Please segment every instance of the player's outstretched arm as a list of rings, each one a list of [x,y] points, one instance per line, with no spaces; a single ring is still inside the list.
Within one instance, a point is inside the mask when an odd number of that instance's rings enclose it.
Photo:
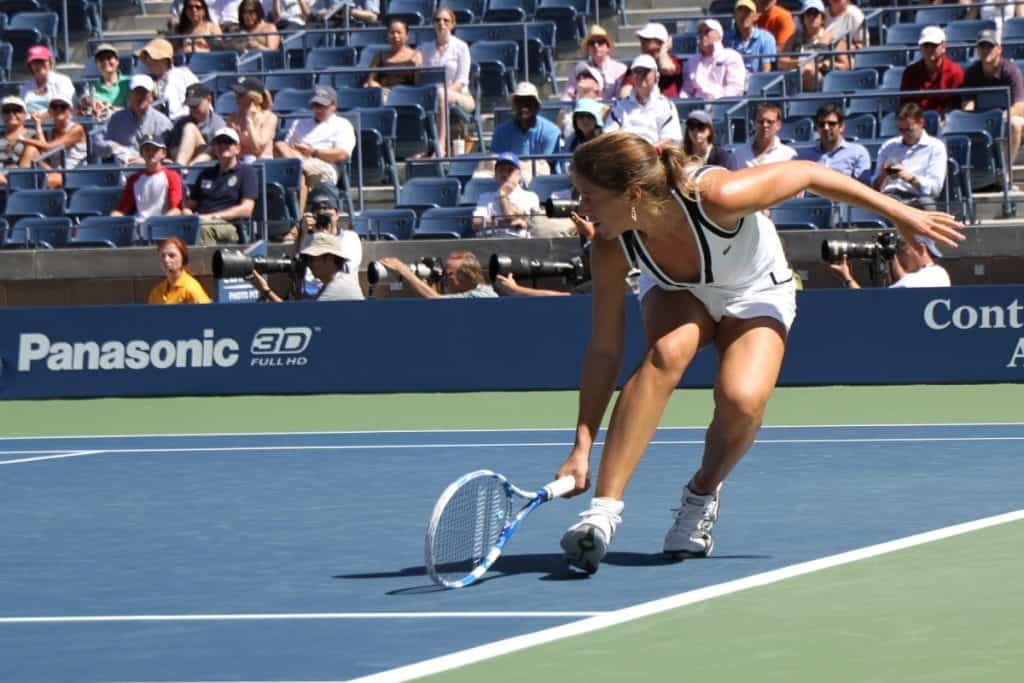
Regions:
[[[889,218],[906,239],[923,236],[954,247],[965,238],[960,232],[962,225],[948,214],[937,212],[926,212],[909,206],[880,193],[860,182],[815,162],[805,161],[791,161],[764,165],[733,172],[722,170],[703,174],[700,184],[701,199],[705,211],[718,225],[732,225],[745,216],[766,209],[806,191],[843,203],[861,207]]]

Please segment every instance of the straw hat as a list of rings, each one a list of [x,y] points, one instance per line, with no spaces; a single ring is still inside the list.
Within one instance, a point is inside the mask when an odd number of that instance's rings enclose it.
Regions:
[[[591,27],[587,35],[582,39],[580,44],[585,52],[588,47],[590,41],[596,38],[603,38],[608,42],[610,49],[614,49],[615,45],[615,40],[603,27],[597,24],[591,25]]]

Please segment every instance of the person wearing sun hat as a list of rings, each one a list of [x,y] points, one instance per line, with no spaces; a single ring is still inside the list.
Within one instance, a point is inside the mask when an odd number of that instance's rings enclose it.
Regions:
[[[658,75],[657,84],[660,93],[670,99],[680,97],[683,80],[683,68],[682,61],[677,57],[671,54],[672,41],[665,26],[659,23],[653,22],[646,24],[636,31],[636,35],[640,42],[641,53],[651,56],[657,66]],[[628,97],[634,86],[631,70],[624,78],[619,93],[620,98]]]
[[[164,38],[155,38],[135,53],[143,64],[147,73],[153,78],[156,85],[156,97],[165,101],[168,116],[173,120],[186,113],[186,92],[189,86],[198,82],[197,76],[186,66],[173,66],[174,50],[172,44]]]
[[[21,85],[20,96],[24,101],[29,114],[46,112],[50,99],[57,94],[69,101],[73,101],[75,91],[73,83],[69,77],[55,71],[55,61],[52,53],[49,48],[44,45],[34,45],[27,50],[26,63],[32,77]]]
[[[723,97],[732,97],[744,94],[747,80],[747,71],[742,56],[734,50],[726,47],[722,44],[723,28],[716,19],[702,19],[697,26],[698,41],[696,54],[686,62],[683,80],[683,92],[685,96],[713,100]]]
[[[0,186],[7,186],[7,179],[2,170],[30,167],[33,159],[37,157],[39,153],[36,147],[25,144],[25,140],[35,134],[26,126],[27,114],[25,103],[20,97],[9,95],[0,100],[0,111],[2,115],[3,132],[0,136]]]
[[[129,165],[142,163],[139,146],[142,139],[149,134],[164,140],[172,127],[170,120],[153,106],[155,85],[151,77],[144,74],[135,74],[129,82],[130,92],[126,108],[115,112],[109,119],[105,128],[94,134],[93,147],[97,156],[101,158],[112,157],[122,164]]]
[[[578,62],[575,68],[585,64],[595,68],[602,74],[602,99],[611,99],[617,97],[620,89],[622,80],[626,74],[628,69],[626,64],[613,58],[611,54],[615,46],[614,38],[600,25],[594,24],[588,33],[581,41],[581,47],[587,56],[585,60]],[[570,79],[562,93],[561,99],[568,100],[576,100],[575,79]],[[578,73],[574,68],[574,74]]]
[[[733,26],[726,30],[723,40],[724,45],[735,50],[744,56],[747,69],[752,72],[762,71],[767,72],[772,70],[777,47],[774,36],[768,31],[755,25],[760,14],[754,0],[737,0],[733,13],[734,19]]]
[[[649,54],[640,54],[632,61],[630,69],[635,86],[628,98],[616,100],[604,120],[604,133],[621,130],[639,135],[653,145],[681,145],[683,136],[679,121],[677,109],[672,101],[662,95],[657,88],[657,63]]]
[[[536,86],[527,81],[518,83],[509,101],[514,116],[495,127],[490,148],[493,153],[511,152],[519,156],[538,155],[546,155],[559,152],[562,146],[561,131],[556,124],[539,114],[542,107],[540,96]],[[523,176],[529,177],[546,174],[549,170],[550,162],[528,163]]]
[[[921,59],[907,66],[901,78],[900,89],[905,91],[958,89],[963,85],[964,73],[961,67],[953,60],[946,57],[946,33],[940,26],[932,25],[924,27],[921,31],[918,42]],[[923,110],[934,110],[940,113],[961,108],[961,95],[957,93],[938,93],[903,96],[901,103],[916,102]]]

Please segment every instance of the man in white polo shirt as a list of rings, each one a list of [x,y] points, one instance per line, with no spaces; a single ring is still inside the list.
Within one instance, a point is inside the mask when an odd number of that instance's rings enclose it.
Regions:
[[[322,183],[338,184],[338,172],[335,165],[348,160],[356,144],[354,129],[349,121],[337,115],[337,95],[333,87],[320,85],[316,87],[310,102],[313,118],[297,120],[293,123],[284,140],[275,143],[275,156],[281,158],[298,158],[302,160],[303,170],[303,180],[300,187],[300,206],[305,206],[307,195]]]
[[[739,146],[734,151],[737,168],[753,167],[764,164],[792,160],[797,154],[795,149],[782,143],[777,136],[782,124],[782,112],[779,105],[770,102],[759,104],[755,112],[755,130],[753,139],[747,143]]]
[[[634,87],[628,98],[616,100],[605,119],[604,126],[604,133],[620,130],[634,133],[657,145],[673,144],[678,146],[682,144],[682,132],[676,108],[672,102],[661,94],[657,87],[658,67],[653,57],[647,54],[641,54],[634,59],[629,70],[633,77]]]

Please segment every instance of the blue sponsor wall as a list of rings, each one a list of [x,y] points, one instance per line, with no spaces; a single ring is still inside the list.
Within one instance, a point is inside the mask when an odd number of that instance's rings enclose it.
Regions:
[[[0,309],[0,398],[287,393],[464,391],[565,389],[577,387],[583,351],[589,335],[590,296],[448,300],[395,299],[363,302],[266,304],[251,306],[134,306]],[[802,292],[780,382],[784,385],[990,382],[1017,382],[1024,378],[1024,286],[987,286],[926,290],[823,290]],[[638,307],[631,304],[627,328],[627,347],[622,378],[638,363],[645,347]],[[684,386],[711,386],[716,355],[706,348],[682,381]]]

